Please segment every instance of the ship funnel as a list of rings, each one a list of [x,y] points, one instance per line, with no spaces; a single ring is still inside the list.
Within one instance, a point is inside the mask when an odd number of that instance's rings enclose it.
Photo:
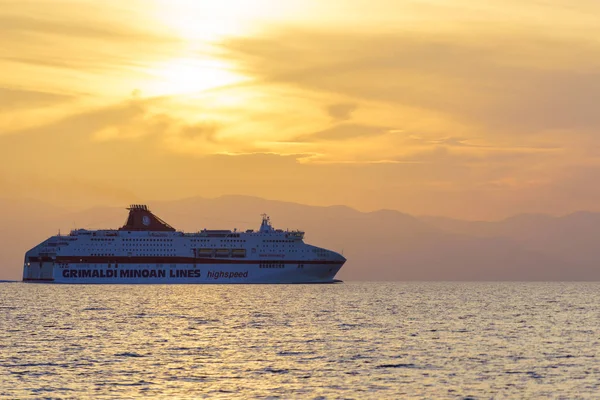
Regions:
[[[128,208],[129,212],[129,215],[125,225],[118,229],[122,231],[175,231],[175,229],[152,213],[146,205],[133,204]]]

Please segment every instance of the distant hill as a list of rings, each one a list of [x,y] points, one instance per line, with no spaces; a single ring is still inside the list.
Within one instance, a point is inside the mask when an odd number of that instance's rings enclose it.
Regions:
[[[275,227],[306,230],[306,242],[344,253],[349,260],[337,277],[348,280],[600,280],[600,269],[597,265],[600,249],[597,245],[600,232],[600,214],[582,212],[560,217],[541,215],[522,215],[496,222],[475,222],[436,217],[414,217],[397,211],[387,210],[365,213],[344,206],[318,207],[244,196],[224,196],[214,199],[192,198],[175,201],[149,203],[150,208],[159,216],[177,229],[195,231],[205,228],[234,229],[242,230],[259,227],[261,213],[266,212],[270,215]],[[123,208],[100,207],[74,213],[38,201],[0,199],[0,279],[20,279],[24,252],[45,238],[60,231],[66,233],[74,227],[91,229],[116,228],[124,223],[127,213]]]
[[[489,238],[509,238],[522,248],[546,256],[555,261],[556,272],[568,279],[581,280],[600,279],[600,213],[584,212],[578,212],[558,217],[540,214],[523,214],[495,222],[471,222],[438,217],[422,217],[421,220],[433,226],[449,233],[466,235],[470,237]]]

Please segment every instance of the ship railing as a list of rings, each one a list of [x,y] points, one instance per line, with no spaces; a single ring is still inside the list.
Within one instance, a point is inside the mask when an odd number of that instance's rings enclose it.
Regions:
[[[70,236],[87,235],[91,235],[92,233],[93,232],[83,229],[75,229],[77,230],[73,230],[70,232]]]

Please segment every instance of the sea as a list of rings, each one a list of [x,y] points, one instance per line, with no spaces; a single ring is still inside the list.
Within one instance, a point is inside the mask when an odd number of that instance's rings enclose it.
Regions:
[[[65,285],[0,283],[0,397],[11,399],[41,398],[82,399],[172,398],[177,399],[219,398],[298,399],[379,399],[424,398],[431,399],[600,398],[600,283],[583,283],[348,282],[329,285]]]

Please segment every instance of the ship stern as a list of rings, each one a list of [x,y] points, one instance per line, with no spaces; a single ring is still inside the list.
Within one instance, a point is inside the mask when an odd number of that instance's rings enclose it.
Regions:
[[[55,260],[55,254],[45,253],[40,251],[41,244],[25,253],[23,269],[23,282],[54,282],[54,270],[56,265]]]

